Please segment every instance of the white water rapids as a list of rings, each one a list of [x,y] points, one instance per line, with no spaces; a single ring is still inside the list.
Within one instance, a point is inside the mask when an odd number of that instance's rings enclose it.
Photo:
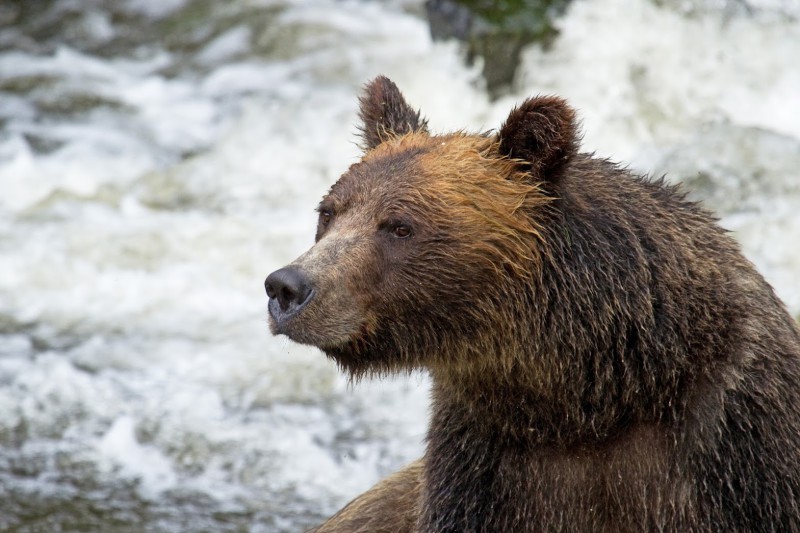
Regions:
[[[314,524],[385,475],[422,453],[427,414],[427,379],[422,375],[351,385],[322,354],[268,334],[264,276],[297,256],[313,242],[316,203],[359,153],[355,145],[357,98],[362,84],[380,73],[391,77],[436,130],[497,128],[515,103],[534,93],[562,94],[580,111],[585,131],[584,149],[684,181],[716,211],[797,317],[800,309],[800,6],[794,2],[576,0],[558,22],[560,34],[550,46],[527,48],[514,93],[492,103],[483,90],[478,66],[465,67],[457,43],[431,43],[421,0],[366,1],[346,0],[124,0],[55,0],[0,5],[0,531],[299,531]]]

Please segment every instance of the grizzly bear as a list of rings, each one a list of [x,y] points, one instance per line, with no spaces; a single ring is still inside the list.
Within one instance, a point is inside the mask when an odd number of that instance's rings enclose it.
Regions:
[[[432,411],[424,457],[378,484],[315,530],[319,532],[483,532],[800,531],[800,330],[776,295],[710,213],[686,198],[679,188],[579,151],[580,136],[575,111],[560,97],[535,97],[514,108],[498,132],[433,134],[391,81],[381,76],[368,84],[360,101],[364,157],[348,169],[320,203],[315,246],[265,280],[271,331],[319,348],[354,379],[425,368],[432,378]]]

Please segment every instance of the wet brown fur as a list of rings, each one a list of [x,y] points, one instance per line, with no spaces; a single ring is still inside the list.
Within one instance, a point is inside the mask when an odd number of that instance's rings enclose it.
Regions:
[[[446,531],[800,531],[800,331],[778,298],[712,216],[663,181],[635,175],[607,161],[579,153],[574,110],[556,97],[533,98],[512,111],[496,137],[457,133],[432,137],[392,83],[381,77],[367,87],[362,103],[367,153],[333,187],[319,208],[323,215],[317,245],[292,264],[312,276],[319,292],[303,312],[272,330],[319,347],[353,377],[425,368],[432,375],[432,413],[424,459],[368,491],[319,528],[319,532],[375,530]],[[412,228],[402,239],[393,232],[398,225]],[[402,124],[401,131],[387,131],[386,125]],[[383,118],[381,109],[398,115]]]
[[[416,531],[416,520],[420,512],[420,497],[424,466],[422,461],[416,461],[381,481],[370,490],[352,501],[318,528],[312,529],[308,533],[322,533],[326,531],[335,531],[353,533],[411,533]]]

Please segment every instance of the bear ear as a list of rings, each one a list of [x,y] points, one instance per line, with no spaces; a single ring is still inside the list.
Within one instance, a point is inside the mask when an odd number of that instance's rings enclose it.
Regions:
[[[416,111],[407,104],[397,86],[390,80],[383,76],[379,76],[366,85],[363,94],[359,99],[360,107],[359,115],[362,122],[360,129],[364,149],[369,150],[375,147],[392,136],[410,133],[414,131],[421,132],[427,132],[427,121],[420,116],[420,112]]]
[[[523,160],[530,165],[530,169],[537,177],[550,181],[557,180],[560,169],[578,152],[579,140],[575,112],[563,99],[552,96],[540,96],[525,100],[520,106],[512,110],[499,132],[499,150],[501,154],[516,159]]]

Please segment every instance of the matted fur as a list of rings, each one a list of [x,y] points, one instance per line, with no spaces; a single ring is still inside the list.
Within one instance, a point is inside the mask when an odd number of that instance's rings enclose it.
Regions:
[[[317,530],[321,533],[370,529],[426,532],[643,531],[800,531],[800,330],[769,286],[707,211],[686,199],[680,189],[579,152],[575,112],[559,97],[536,97],[515,108],[496,136],[455,133],[432,136],[392,83],[381,78],[368,85],[361,104],[367,150],[322,199],[316,245],[291,264],[313,284],[314,296],[299,312],[272,315],[272,331],[319,347],[353,378],[425,368],[432,376],[432,412],[424,458],[366,493]]]

